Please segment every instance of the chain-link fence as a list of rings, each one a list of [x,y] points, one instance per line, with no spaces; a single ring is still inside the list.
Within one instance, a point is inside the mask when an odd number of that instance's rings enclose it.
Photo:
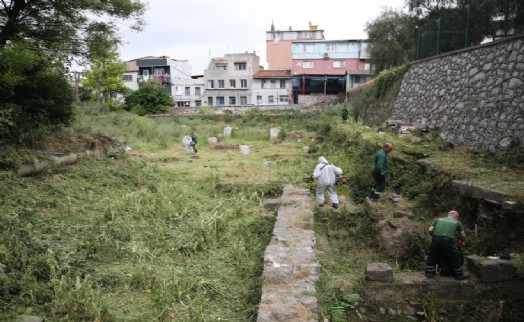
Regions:
[[[464,8],[456,8],[444,9],[441,11],[440,18],[427,23],[418,27],[418,37],[416,54],[418,59],[428,57],[494,40],[500,38],[516,34],[524,31],[524,0],[497,0],[499,1],[484,2],[483,5],[470,5]]]

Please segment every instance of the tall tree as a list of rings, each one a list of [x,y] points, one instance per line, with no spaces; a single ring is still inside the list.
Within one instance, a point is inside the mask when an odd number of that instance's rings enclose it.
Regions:
[[[462,2],[462,0],[406,0],[406,4],[407,4],[410,12],[414,13],[417,17],[422,18],[427,18],[434,19],[439,17],[441,10],[448,8],[456,7],[458,3]]]
[[[89,32],[93,24],[105,26],[107,30],[115,30],[115,20],[133,20],[132,28],[140,29],[143,23],[141,19],[146,6],[139,0],[0,0],[0,48],[11,42],[22,39],[31,42],[32,46],[40,48],[57,56],[85,56],[87,49],[87,43],[89,36]]]
[[[371,46],[371,57],[376,73],[389,68],[401,65],[408,62],[414,58],[414,50],[416,42],[416,32],[415,21],[413,17],[401,11],[396,11],[392,9],[386,9],[381,15],[371,22],[367,22],[366,29]]]
[[[97,95],[98,103],[105,103],[110,94],[115,93],[124,93],[126,90],[122,77],[125,71],[125,64],[119,60],[118,51],[119,40],[115,35],[113,30],[107,30],[107,26],[103,24],[92,24],[88,31],[88,40],[87,61],[91,68],[86,71],[82,84],[86,89],[94,91]]]

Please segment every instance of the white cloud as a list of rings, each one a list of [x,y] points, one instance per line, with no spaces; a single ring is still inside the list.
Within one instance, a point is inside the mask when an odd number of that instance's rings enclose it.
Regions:
[[[192,67],[193,74],[202,74],[207,67],[210,57],[220,57],[228,53],[257,52],[262,65],[266,66],[265,55],[265,37],[273,22],[276,29],[287,30],[291,27],[295,30],[306,30],[310,22],[323,30],[326,38],[330,40],[343,39],[366,39],[365,24],[378,17],[385,7],[402,8],[405,0],[327,0],[323,1],[299,0],[267,0],[263,1],[237,0],[148,0],[148,9],[145,16],[147,23],[145,30],[140,33],[124,31],[122,35],[124,43],[120,50],[122,59],[127,60],[152,55],[166,55],[177,60],[188,60]]]

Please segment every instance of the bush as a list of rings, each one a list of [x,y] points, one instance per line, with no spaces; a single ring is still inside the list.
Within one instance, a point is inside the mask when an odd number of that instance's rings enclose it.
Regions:
[[[154,79],[140,84],[139,90],[137,90],[126,97],[125,104],[125,108],[127,111],[131,111],[139,115],[164,113],[171,107],[174,105],[174,101],[170,94],[165,89],[162,85],[158,84]]]
[[[42,129],[69,124],[72,116],[73,106],[73,94],[72,89],[62,71],[52,63],[50,58],[44,53],[28,47],[22,43],[16,43],[10,46],[0,49],[0,143],[30,143],[36,140],[37,133],[41,133]]]

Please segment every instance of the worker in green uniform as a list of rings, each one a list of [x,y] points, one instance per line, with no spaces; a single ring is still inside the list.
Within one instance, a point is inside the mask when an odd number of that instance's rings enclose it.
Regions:
[[[197,137],[192,131],[191,136],[191,141],[192,139],[191,145],[195,153],[197,152],[196,146],[197,142]]]
[[[347,122],[348,118],[349,111],[348,110],[345,106],[342,110],[342,120],[345,124]]]
[[[380,199],[385,189],[385,173],[388,167],[388,155],[393,149],[393,145],[389,143],[386,143],[381,150],[377,151],[374,157],[372,170],[373,184],[372,191],[370,195],[371,200],[375,201]]]
[[[429,228],[429,232],[432,236],[432,240],[426,262],[425,275],[429,278],[433,278],[436,274],[436,263],[444,263],[451,268],[451,274],[455,279],[460,280],[468,278],[469,274],[464,272],[462,253],[458,247],[464,247],[466,236],[463,225],[458,219],[460,214],[455,210],[451,210],[446,217],[436,219]],[[457,234],[459,238],[459,246],[455,240]]]

